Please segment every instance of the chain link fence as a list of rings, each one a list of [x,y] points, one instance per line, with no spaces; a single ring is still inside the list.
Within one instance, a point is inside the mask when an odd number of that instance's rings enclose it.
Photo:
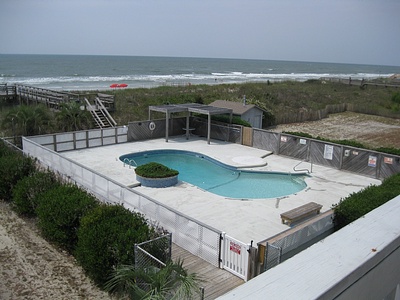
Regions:
[[[171,233],[159,237],[139,244],[134,244],[135,260],[135,270],[142,269],[140,270],[149,271],[159,270],[164,267],[165,267],[167,262],[171,259],[172,243]],[[135,283],[142,289],[148,292],[150,287],[148,283],[137,278]]]
[[[139,244],[135,244],[134,248],[135,254],[135,269],[146,269],[154,267],[155,268],[160,269],[165,266],[167,262],[171,259],[172,243],[172,233],[167,234],[149,241],[143,242]]]
[[[265,271],[277,265],[281,262],[282,248],[268,243],[266,245],[266,249],[265,253],[263,270]]]

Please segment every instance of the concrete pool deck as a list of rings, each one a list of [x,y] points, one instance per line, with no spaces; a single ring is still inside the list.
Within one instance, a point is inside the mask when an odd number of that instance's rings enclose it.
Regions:
[[[180,181],[177,186],[166,188],[151,188],[138,186],[133,189],[212,227],[216,228],[245,243],[259,242],[288,229],[289,226],[281,223],[280,214],[309,202],[315,202],[323,205],[321,212],[328,210],[341,199],[372,184],[379,185],[380,180],[317,165],[313,165],[310,177],[306,178],[307,188],[295,194],[286,197],[265,199],[247,200],[230,199],[204,191],[192,185]],[[192,137],[188,140],[184,137],[171,137],[167,143],[164,139],[157,139],[112,145],[60,153],[65,157],[77,162],[126,186],[134,186],[138,183],[135,177],[134,169],[126,165],[118,159],[121,155],[148,150],[169,149],[184,150],[198,152],[230,165],[256,170],[271,171],[293,173],[293,168],[301,161],[281,156],[274,155],[267,151],[246,146],[213,140],[208,144],[205,138]],[[310,163],[302,163],[299,168],[310,168]]]

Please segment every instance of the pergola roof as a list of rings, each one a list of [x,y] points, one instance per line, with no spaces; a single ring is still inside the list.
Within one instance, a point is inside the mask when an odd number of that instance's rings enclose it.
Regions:
[[[191,112],[203,114],[208,115],[208,131],[207,140],[209,144],[210,142],[211,119],[211,115],[224,114],[230,114],[230,121],[232,118],[232,114],[233,110],[228,108],[223,108],[194,103],[187,103],[185,104],[162,105],[156,106],[149,106],[149,119],[151,119],[151,112],[154,111],[161,112],[166,114],[166,140],[168,143],[168,124],[170,114],[180,112],[186,112],[186,132],[187,138],[189,133],[189,116]]]
[[[201,104],[193,103],[188,103],[184,104],[177,104],[167,105],[153,106],[149,106],[149,111],[155,111],[167,113],[182,112],[188,111],[189,112],[194,112],[202,114],[210,115],[223,114],[232,114],[232,109],[215,107]]]

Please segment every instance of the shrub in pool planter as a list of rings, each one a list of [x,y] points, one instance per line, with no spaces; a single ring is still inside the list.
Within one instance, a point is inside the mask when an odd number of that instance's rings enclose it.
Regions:
[[[178,176],[179,172],[177,170],[171,169],[161,164],[155,162],[151,162],[146,164],[139,166],[135,169],[136,175],[136,179],[140,182],[142,186],[158,188],[169,187],[177,184],[178,180]]]

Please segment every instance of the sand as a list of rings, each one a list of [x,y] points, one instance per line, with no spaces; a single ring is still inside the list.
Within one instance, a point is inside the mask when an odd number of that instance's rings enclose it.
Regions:
[[[310,134],[314,137],[321,137],[334,140],[355,140],[362,143],[366,146],[371,148],[388,147],[392,147],[400,149],[400,119],[394,119],[377,116],[361,114],[350,112],[332,114],[327,118],[317,121],[279,125],[271,131],[282,132],[282,131],[291,132],[302,132]]]
[[[0,200],[0,262],[1,266],[0,279],[0,299],[4,300],[11,299],[50,299],[54,300],[63,299],[111,299],[108,294],[99,290],[85,275],[82,269],[76,262],[73,257],[51,245],[41,237],[33,221],[29,219],[23,219],[17,216],[10,208],[9,204]]]

